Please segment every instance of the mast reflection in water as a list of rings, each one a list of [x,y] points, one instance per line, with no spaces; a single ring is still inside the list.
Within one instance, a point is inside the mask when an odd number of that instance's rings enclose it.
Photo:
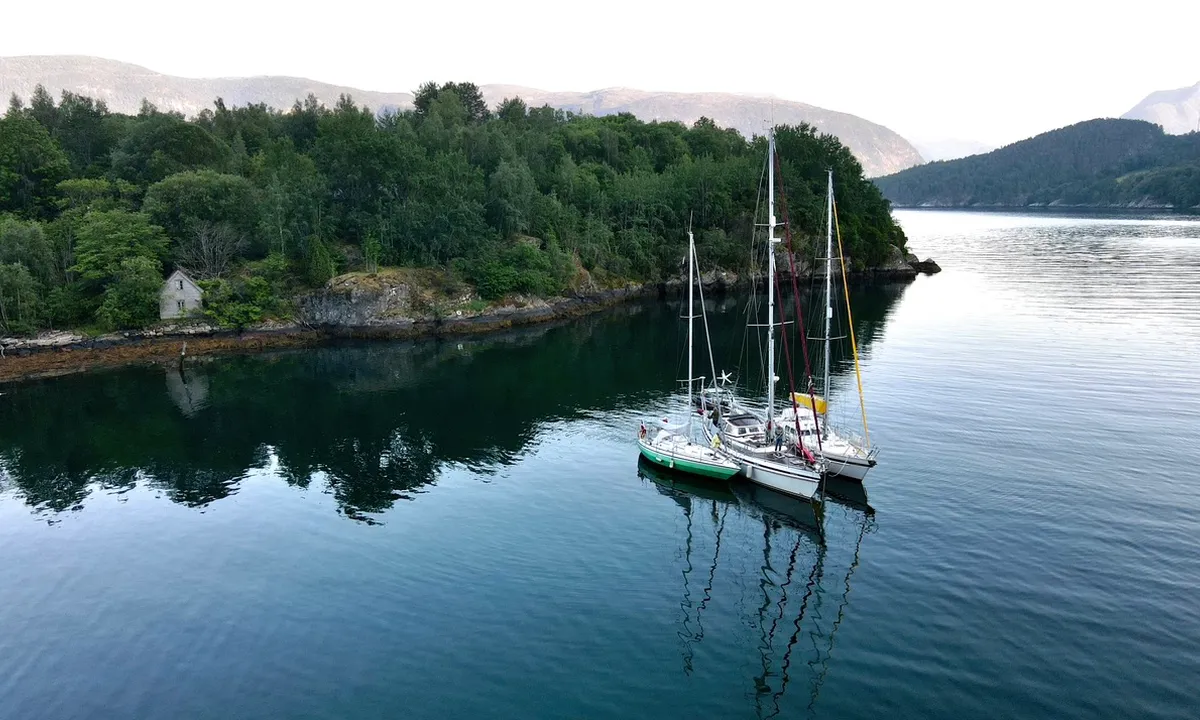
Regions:
[[[761,600],[749,608],[752,612],[751,622],[738,629],[752,628],[757,637],[748,643],[722,638],[716,642],[757,649],[759,663],[750,692],[758,718],[780,716],[784,696],[795,681],[807,679],[810,713],[816,704],[833,653],[836,633],[842,624],[850,598],[852,576],[858,566],[863,539],[874,526],[874,513],[865,503],[836,500],[825,507],[838,518],[838,540],[849,539],[853,545],[843,567],[834,570],[822,528],[822,510],[812,504],[754,485],[700,479],[671,472],[639,459],[638,474],[681,507],[686,522],[676,558],[681,564],[682,596],[679,636],[684,673],[693,674],[696,646],[706,638],[702,615],[713,597],[720,566],[723,537],[728,531],[736,536],[724,539],[727,561],[736,564],[753,552],[761,553],[754,587]],[[832,591],[837,609],[831,618],[821,612]],[[712,538],[699,560],[693,558],[701,538]],[[698,602],[693,597],[696,572],[704,584]],[[836,547],[832,553],[841,562],[847,553]],[[838,583],[825,587],[833,572],[838,572]],[[729,559],[729,552],[742,554],[743,558]]]

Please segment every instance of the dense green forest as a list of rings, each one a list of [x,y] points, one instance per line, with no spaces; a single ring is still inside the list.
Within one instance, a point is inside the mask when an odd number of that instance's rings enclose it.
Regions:
[[[898,205],[969,206],[1023,206],[1046,205],[1115,206],[1158,205],[1190,210],[1200,204],[1200,133],[1167,136],[1160,126],[1138,120],[1105,119],[1088,121],[1048,132],[985,154],[923,165],[875,180],[887,198]]]
[[[103,103],[65,91],[58,102],[40,87],[28,103],[14,96],[0,123],[0,331],[12,334],[47,328],[139,328],[158,321],[157,294],[166,273],[180,266],[205,288],[205,315],[231,327],[289,314],[291,298],[346,271],[374,272],[383,265],[437,267],[454,293],[470,287],[489,300],[512,294],[555,295],[573,288],[660,279],[677,272],[690,219],[705,266],[744,269],[765,160],[765,139],[748,140],[703,118],[690,128],[678,123],[646,123],[626,114],[599,118],[528,106],[515,97],[490,110],[472,83],[427,84],[418,89],[413,110],[379,115],[343,96],[333,109],[310,97],[284,112],[261,105],[228,108],[221,100],[191,120],[144,103],[137,116],[110,113]],[[801,125],[776,130],[793,228],[802,236],[816,234],[822,222],[824,171],[834,169],[847,252],[860,267],[877,263],[906,241],[877,187],[863,179],[860,164],[837,139]]]

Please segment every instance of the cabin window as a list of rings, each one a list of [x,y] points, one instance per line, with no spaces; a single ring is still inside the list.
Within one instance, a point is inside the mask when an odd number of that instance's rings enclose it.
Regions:
[[[184,284],[182,279],[181,279],[179,280],[178,281],[178,289],[183,290],[184,288]]]
[[[177,309],[181,311],[185,310],[185,301],[183,300],[178,300],[177,303]]]

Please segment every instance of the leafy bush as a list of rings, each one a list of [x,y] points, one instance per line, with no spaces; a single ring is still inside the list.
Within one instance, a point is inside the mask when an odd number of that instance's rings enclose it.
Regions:
[[[97,319],[109,329],[139,329],[159,319],[159,294],[162,283],[161,267],[157,261],[143,257],[133,257],[121,262],[114,281],[106,287],[101,305],[97,311]]]
[[[279,317],[285,314],[288,304],[287,299],[294,283],[290,262],[281,253],[273,253],[263,260],[247,264],[242,275],[229,279],[216,279],[199,282],[204,292],[204,315],[213,322],[223,327],[240,329],[263,320],[269,316]]]
[[[236,278],[232,280],[218,279],[203,281],[200,284],[204,291],[204,315],[219,326],[241,330],[247,326],[262,321],[266,314],[276,303],[268,281],[261,277],[251,277],[246,279]]]
[[[463,274],[475,285],[482,298],[497,299],[513,293],[546,296],[560,294],[565,288],[574,265],[566,254],[553,248],[545,250],[523,240],[498,251],[460,264]]]

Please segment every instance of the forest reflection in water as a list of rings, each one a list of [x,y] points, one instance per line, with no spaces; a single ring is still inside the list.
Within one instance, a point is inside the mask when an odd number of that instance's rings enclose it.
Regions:
[[[588,318],[472,339],[337,345],[318,349],[196,360],[184,367],[137,367],[9,385],[0,407],[0,493],[14,493],[36,512],[51,514],[83,507],[92,492],[122,492],[142,485],[174,502],[199,508],[236,493],[248,476],[266,472],[302,489],[316,483],[335,497],[339,513],[372,523],[398,500],[412,499],[446,467],[459,465],[485,477],[521,457],[548,423],[596,417],[613,429],[631,426],[646,407],[668,405],[677,387],[683,331],[678,301],[631,303]],[[745,301],[730,295],[708,301],[716,357],[745,360]],[[864,351],[883,329],[889,311],[903,292],[903,285],[883,285],[855,290],[856,328]],[[853,370],[845,353],[835,356],[835,375]],[[747,367],[741,382],[755,384],[757,368]]]

